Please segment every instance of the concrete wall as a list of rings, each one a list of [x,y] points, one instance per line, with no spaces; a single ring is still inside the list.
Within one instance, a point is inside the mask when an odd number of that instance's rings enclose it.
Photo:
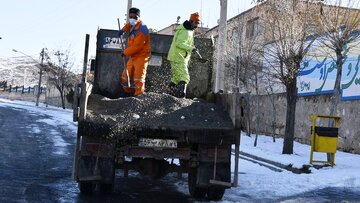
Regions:
[[[265,95],[259,96],[247,96],[245,95],[237,96],[237,105],[240,110],[245,108],[244,102],[240,101],[241,97],[249,100],[250,108],[250,126],[251,132],[255,132],[256,124],[257,102],[259,102],[259,119],[258,132],[263,134],[272,135],[272,124],[275,123],[275,133],[280,137],[284,136],[286,116],[286,94],[278,94],[269,96]],[[341,117],[339,133],[339,140],[338,149],[348,152],[356,153],[360,154],[360,116],[360,100],[354,100],[352,101],[341,101],[338,105],[337,115]],[[299,97],[297,103],[296,114],[295,139],[300,142],[310,145],[311,141],[310,127],[312,126],[310,114],[319,114],[326,115],[329,113],[330,101],[330,95],[317,95],[315,96]],[[238,120],[243,126],[244,131],[246,128],[246,112],[243,117],[239,114],[240,118]],[[322,126],[327,126],[327,121],[319,124]],[[275,107],[273,109],[272,99],[274,101]]]
[[[48,105],[59,107],[62,107],[61,98],[60,96],[56,97],[48,97],[47,100]],[[72,109],[72,103],[69,103],[65,97],[65,107],[69,109]]]
[[[21,92],[10,92],[12,93],[0,91],[0,98],[8,99],[13,100],[18,100],[27,101],[36,102],[36,95],[29,93],[31,94],[26,93],[22,94]],[[41,94],[39,100],[40,103],[43,103],[45,100],[44,94]]]
[[[53,85],[49,85],[49,87],[47,89],[47,97],[45,101],[43,101],[49,105],[58,107],[62,107],[60,92]],[[65,91],[65,107],[71,109],[72,107],[72,103],[69,103],[66,98],[66,96],[68,93],[69,92]]]

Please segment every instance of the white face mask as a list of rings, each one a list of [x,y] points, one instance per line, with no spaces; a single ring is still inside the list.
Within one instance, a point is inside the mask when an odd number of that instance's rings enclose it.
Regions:
[[[135,26],[137,24],[137,20],[135,19],[130,18],[129,21],[130,25]]]

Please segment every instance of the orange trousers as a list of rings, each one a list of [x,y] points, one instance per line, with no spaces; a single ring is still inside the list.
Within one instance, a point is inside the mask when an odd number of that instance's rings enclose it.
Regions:
[[[147,68],[149,60],[149,57],[141,56],[138,56],[134,57],[130,57],[127,63],[127,69],[130,82],[130,83],[132,87],[128,87],[128,83],[126,73],[126,69],[123,70],[122,75],[122,82],[124,91],[128,93],[134,93],[134,96],[138,96],[142,94],[145,90],[145,83]]]

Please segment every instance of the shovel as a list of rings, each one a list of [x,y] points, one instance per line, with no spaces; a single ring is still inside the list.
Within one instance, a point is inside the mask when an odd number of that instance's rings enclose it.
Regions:
[[[208,59],[204,59],[199,52],[198,49],[194,49],[194,51],[197,55],[198,57],[195,58],[198,59],[201,63],[205,63],[208,62]]]
[[[126,63],[126,59],[124,55],[122,55],[123,62],[124,68],[124,72],[125,70],[126,76],[127,84],[120,83],[123,85],[123,86],[131,88],[136,88],[136,86],[131,84],[130,81],[129,74]],[[121,35],[120,37],[120,41],[122,48],[123,53],[125,49],[125,47],[123,41],[123,39]],[[119,31],[121,28],[119,18],[117,19],[118,23]]]
[[[198,49],[195,48],[194,51],[198,56],[201,60],[202,58],[202,57],[198,50]]]

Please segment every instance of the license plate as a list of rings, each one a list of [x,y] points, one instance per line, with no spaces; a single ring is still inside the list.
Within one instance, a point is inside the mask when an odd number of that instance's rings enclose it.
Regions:
[[[141,138],[139,139],[139,143],[138,145],[142,147],[153,147],[170,148],[177,148],[177,140],[167,139],[155,139],[145,138]]]

